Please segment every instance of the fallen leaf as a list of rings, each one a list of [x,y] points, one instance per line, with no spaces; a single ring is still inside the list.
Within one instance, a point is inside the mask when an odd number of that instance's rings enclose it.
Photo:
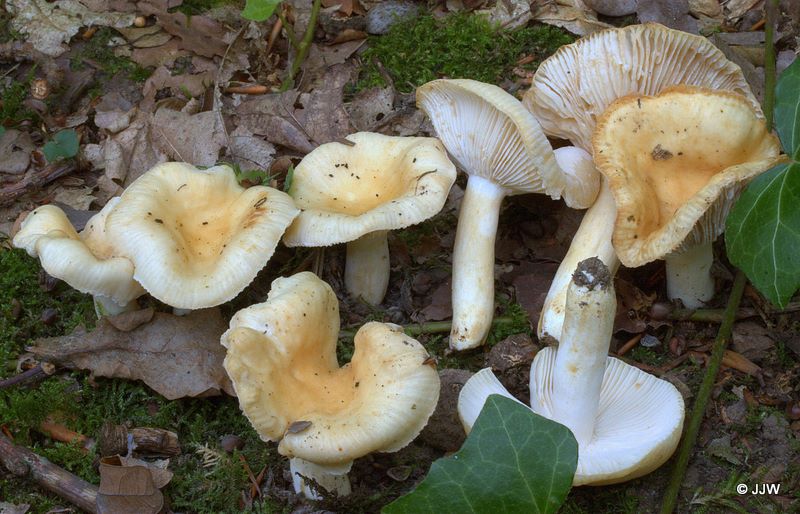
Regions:
[[[97,199],[92,194],[93,188],[89,187],[70,188],[62,187],[57,190],[53,200],[69,206],[79,211],[86,211],[94,200]]]
[[[641,23],[650,22],[656,22],[671,28],[696,34],[698,32],[697,25],[697,21],[689,15],[689,4],[688,0],[671,0],[667,2],[660,0],[638,0],[637,7],[638,18]]]
[[[26,514],[30,508],[30,504],[12,504],[4,501],[0,501],[0,514]]]
[[[178,11],[170,13],[167,8],[173,7],[168,0],[147,0],[138,2],[138,7],[145,16],[155,15],[158,23],[167,32],[180,38],[182,48],[206,57],[222,56],[228,45],[225,40],[227,32],[223,25],[206,16],[198,15],[189,17],[183,13]]]
[[[436,288],[430,296],[430,303],[418,313],[416,315],[412,315],[412,319],[416,322],[435,321],[452,318],[451,287],[451,281],[447,280]]]
[[[485,14],[493,24],[497,24],[508,30],[516,29],[525,25],[531,20],[533,16],[531,12],[531,0],[498,0],[491,9],[484,11],[479,11],[478,14]]]
[[[129,332],[118,331],[107,319],[100,319],[95,330],[88,333],[79,328],[70,335],[59,337],[38,339],[30,350],[41,358],[71,369],[89,369],[94,375],[130,379],[140,379],[157,392],[169,400],[185,397],[216,395],[223,391],[234,396],[231,384],[222,366],[225,352],[218,340],[227,327],[217,309],[204,309],[180,317],[164,313],[156,313],[152,321]]]
[[[748,11],[762,0],[729,0],[725,5],[725,12],[727,22],[735,22],[740,18]]]
[[[341,139],[352,132],[347,113],[343,106],[343,88],[351,79],[356,70],[356,66],[351,63],[331,66],[310,93],[301,93],[295,103],[300,107],[295,110],[294,115],[312,139],[317,145]]]
[[[534,21],[561,27],[575,34],[583,36],[612,27],[611,25],[599,21],[595,13],[579,0],[537,0],[531,7]]]
[[[28,133],[13,129],[7,129],[0,137],[0,173],[5,173],[15,175],[19,175],[25,173],[30,163],[30,156],[35,147]]]
[[[131,54],[130,59],[145,68],[151,67],[168,66],[172,66],[179,57],[187,56],[191,53],[182,48],[182,44],[179,38],[173,38],[161,46],[150,48],[135,48]]]
[[[220,151],[226,144],[226,140],[219,116],[216,112],[208,111],[195,114],[191,114],[166,108],[161,108],[155,113],[152,126],[154,135],[158,136],[155,141],[162,152],[174,160],[185,162],[200,166],[213,166],[218,160]]]
[[[730,350],[725,350],[722,360],[722,365],[735,369],[749,375],[755,376],[761,373],[761,368],[745,357],[737,352]]]
[[[775,345],[775,341],[770,336],[770,331],[756,322],[750,321],[744,321],[734,325],[732,332],[732,348],[750,360],[756,362],[762,360]]]
[[[701,15],[713,18],[721,18],[722,14],[722,8],[718,0],[688,0],[689,11],[696,16]]]
[[[124,38],[135,48],[147,48],[158,47],[163,45],[173,38],[158,25],[157,25],[142,27],[131,27],[118,29]]]
[[[644,294],[640,289],[631,283],[617,276],[615,283],[615,288],[618,300],[617,305],[617,310],[614,325],[614,332],[623,331],[635,334],[643,332],[647,329],[648,325],[646,321],[649,317],[649,311],[651,306],[655,300],[657,295],[654,292],[649,295]]]
[[[350,102],[344,106],[348,113],[351,122],[354,128],[359,131],[369,131],[393,111],[395,92],[393,87],[375,87],[359,91]]]
[[[741,461],[734,452],[733,448],[731,446],[730,435],[727,434],[718,438],[711,440],[706,447],[706,452],[710,455],[716,457],[721,458],[734,465],[741,465]]]
[[[149,111],[154,109],[158,92],[168,88],[173,94],[173,96],[182,95],[192,98],[202,96],[207,88],[212,85],[214,81],[211,71],[205,71],[195,74],[185,74],[173,75],[164,65],[155,70],[151,76],[147,79],[142,89],[142,95],[146,98],[138,108]]]
[[[538,265],[530,272],[517,276],[513,281],[517,301],[527,313],[530,320],[533,320],[534,323],[538,323],[545,299],[550,287],[553,278],[558,267],[558,263],[545,262]]]
[[[147,308],[126,312],[113,316],[109,316],[105,318],[113,327],[122,332],[129,332],[137,328],[143,324],[150,322],[155,314],[155,310],[152,308]]]
[[[116,28],[132,26],[135,14],[112,12],[94,12],[76,0],[60,0],[56,3],[45,0],[8,0],[4,5],[12,17],[10,28],[26,36],[26,40],[37,50],[52,57],[57,57],[68,49],[63,43],[67,42],[84,26],[110,26]]]
[[[230,135],[230,141],[229,156],[242,170],[246,170],[256,168],[262,170],[269,170],[274,160],[275,147],[263,138],[254,134],[242,126],[238,126]]]
[[[99,465],[100,481],[97,497],[98,514],[155,514],[161,511],[164,503],[163,495],[155,483],[154,475],[144,461],[138,461],[132,458],[125,461],[120,456],[102,458]],[[172,473],[165,470],[170,476],[164,482],[164,475],[160,475],[162,487],[168,483]]]

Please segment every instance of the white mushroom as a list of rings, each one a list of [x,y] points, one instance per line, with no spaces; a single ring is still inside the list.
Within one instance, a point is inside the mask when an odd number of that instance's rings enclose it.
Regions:
[[[242,409],[260,436],[267,441],[279,441],[278,452],[290,458],[296,490],[312,498],[320,498],[306,478],[312,479],[326,490],[342,495],[350,493],[350,485],[346,475],[354,459],[375,451],[394,452],[404,447],[419,434],[436,406],[439,393],[439,379],[426,351],[420,343],[408,336],[396,325],[372,322],[361,327],[355,337],[355,349],[351,362],[340,367],[336,357],[339,322],[338,300],[329,286],[310,272],[274,280],[267,302],[240,310],[231,321],[230,328],[221,338],[228,350],[224,365],[232,381]]]
[[[459,167],[470,175],[462,202],[453,254],[453,325],[450,337],[450,347],[459,350],[473,348],[483,343],[489,331],[494,312],[494,247],[501,202],[505,196],[526,193],[544,193],[555,199],[563,196],[570,207],[585,208],[593,202],[599,187],[598,175],[593,167],[579,166],[564,173],[559,167],[552,149],[535,118],[515,98],[498,87],[470,80],[435,80],[417,88],[417,104],[430,117],[438,135]],[[569,162],[568,156],[564,155],[564,162]]]
[[[307,155],[295,169],[289,193],[302,211],[283,238],[286,246],[325,246],[347,242],[345,281],[348,292],[375,305],[380,304],[385,295],[389,279],[390,264],[387,237],[388,231],[417,224],[433,216],[441,210],[456,176],[455,167],[449,160],[440,142],[433,138],[407,137],[392,137],[374,133],[361,132],[347,136],[352,145],[337,142],[324,144]]]

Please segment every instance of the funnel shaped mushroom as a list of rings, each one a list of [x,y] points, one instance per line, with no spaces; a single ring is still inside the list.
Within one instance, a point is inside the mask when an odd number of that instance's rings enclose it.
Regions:
[[[494,310],[494,246],[501,201],[505,196],[526,193],[545,193],[555,199],[563,196],[569,206],[583,208],[591,204],[597,193],[599,178],[593,167],[578,167],[562,172],[551,147],[535,118],[515,98],[498,87],[470,80],[435,80],[416,89],[417,104],[430,118],[438,135],[460,168],[470,175],[461,207],[453,255],[453,326],[450,337],[450,347],[459,350],[473,348],[483,343],[490,328]]]
[[[232,299],[253,280],[272,255],[281,236],[298,212],[288,194],[260,185],[246,189],[238,185],[233,170],[227,166],[217,166],[202,170],[185,163],[163,163],[148,171],[126,189],[107,221],[107,229],[116,247],[135,264],[134,277],[152,296],[178,309],[196,309],[214,306]]]
[[[418,435],[435,408],[439,392],[439,379],[424,348],[395,325],[373,322],[364,325],[355,335],[355,350],[350,363],[340,367],[336,359],[339,319],[337,298],[329,286],[310,272],[274,280],[267,302],[239,311],[231,321],[230,328],[221,338],[228,350],[224,365],[233,383],[242,409],[261,437],[267,441],[279,441],[278,452],[289,457],[296,490],[312,498],[318,497],[303,477],[311,478],[327,490],[346,496],[350,490],[347,474],[353,460],[374,451],[391,452],[401,449]]]
[[[531,370],[531,407],[534,412],[568,426],[579,443],[579,457],[573,485],[599,485],[626,481],[646,474],[663,464],[675,450],[680,437],[684,416],[683,399],[675,387],[607,355],[613,326],[616,302],[609,269],[595,258],[580,262],[568,290],[563,336],[557,351],[549,346],[536,355]],[[496,394],[508,395],[488,368],[470,379],[462,390],[459,400],[459,413],[466,430],[470,430],[488,395]]]
[[[737,197],[751,179],[781,161],[779,141],[767,129],[764,122],[745,97],[738,94],[677,85],[653,97],[633,95],[618,100],[599,118],[594,138],[594,153],[598,169],[604,174],[615,197],[617,214],[613,238],[614,247],[622,263],[633,268],[664,257],[667,265],[667,290],[669,298],[680,298],[688,308],[697,308],[713,296],[715,287],[709,271],[713,260],[712,243],[724,229],[724,222]]]
[[[438,140],[432,138],[410,137],[392,137],[374,133],[361,132],[347,136],[352,145],[335,142],[322,145],[307,155],[295,169],[289,192],[302,212],[283,237],[286,246],[326,246],[348,242],[345,275],[346,288],[355,297],[360,297],[372,304],[381,304],[388,285],[390,265],[386,231],[401,228],[422,222],[440,212],[457,173]]]
[[[668,87],[684,84],[741,93],[759,114],[760,108],[739,67],[726,59],[722,52],[705,38],[670,29],[654,22],[597,32],[561,48],[539,66],[523,102],[535,115],[548,135],[569,139],[580,148],[592,152],[591,142],[597,119],[611,103],[620,97],[635,93],[653,95]],[[592,256],[598,257],[615,273],[619,263],[611,242],[616,210],[610,190],[604,185],[594,205],[588,210],[568,252],[557,271],[543,306],[538,328],[539,337],[551,336],[558,340],[562,330],[566,292],[570,277],[578,262]]]
[[[118,202],[120,198],[112,198],[101,211],[88,221],[84,230],[78,235],[62,210],[55,206],[47,205],[37,208],[26,217],[13,240],[14,246],[26,250],[29,255],[39,257],[42,267],[51,275],[62,280],[79,291],[93,295],[97,316],[118,314],[136,306],[132,301],[146,292],[134,279],[134,267],[132,262],[123,256],[109,241],[105,227],[106,218]]]

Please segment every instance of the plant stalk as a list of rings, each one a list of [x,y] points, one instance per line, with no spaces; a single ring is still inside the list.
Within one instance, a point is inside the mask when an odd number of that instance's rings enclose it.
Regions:
[[[674,511],[684,476],[692,450],[696,441],[699,430],[724,355],[725,349],[730,339],[736,312],[742,297],[746,278],[742,271],[738,269],[725,311],[723,320],[714,343],[711,356],[691,414],[671,477],[662,503],[661,514],[670,514]]]
[[[314,0],[308,24],[302,40],[300,42],[295,57],[290,68],[289,73],[284,80],[281,86],[281,91],[286,91],[294,86],[294,80],[302,64],[307,56],[311,46],[321,6],[321,0]]]

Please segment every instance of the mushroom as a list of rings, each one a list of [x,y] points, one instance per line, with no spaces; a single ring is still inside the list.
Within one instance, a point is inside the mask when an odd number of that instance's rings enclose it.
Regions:
[[[360,132],[346,137],[351,144],[334,142],[321,145],[306,156],[295,169],[289,193],[302,211],[284,236],[286,246],[325,246],[347,242],[345,283],[349,293],[374,305],[380,304],[385,295],[389,279],[390,265],[387,232],[419,223],[440,212],[457,173],[438,140],[433,138],[411,137],[391,137],[376,133]]]
[[[287,194],[269,187],[257,186],[246,189],[238,184],[233,170],[227,166],[216,166],[206,169],[199,169],[185,163],[172,162],[159,164],[141,176],[126,189],[106,221],[106,229],[115,247],[134,264],[134,278],[155,298],[178,309],[197,309],[215,306],[230,300],[249,284],[267,263],[284,231],[299,212]]]
[[[566,167],[563,172],[551,147],[535,118],[513,96],[496,86],[469,80],[435,80],[417,88],[417,104],[430,118],[438,135],[459,167],[470,175],[461,207],[453,255],[453,322],[449,347],[459,350],[473,348],[483,343],[489,331],[494,311],[494,248],[500,205],[505,196],[526,193],[544,193],[555,199],[563,196],[570,207],[585,208],[593,202],[599,187],[599,176],[592,166]],[[563,162],[582,162],[586,159],[575,159],[568,153],[562,153]]]
[[[592,152],[591,141],[597,119],[613,101],[622,96],[635,93],[653,95],[670,86],[685,84],[738,92],[760,113],[760,108],[739,67],[726,59],[724,55],[705,38],[670,29],[655,23],[649,23],[597,32],[561,48],[539,66],[523,102],[535,115],[548,135],[567,139],[584,150]],[[619,263],[611,242],[616,210],[610,190],[604,184],[594,205],[588,210],[568,252],[557,271],[543,306],[538,327],[538,337],[560,338],[563,320],[566,289],[577,262],[596,255],[615,273]]]
[[[439,379],[429,356],[420,343],[406,335],[398,325],[373,322],[365,324],[355,335],[355,349],[351,362],[341,367],[337,364],[336,351],[339,327],[338,301],[330,286],[308,271],[275,280],[266,302],[236,312],[221,340],[228,349],[224,364],[236,391],[241,408],[264,441],[279,441],[278,452],[289,457],[296,491],[312,498],[320,498],[311,481],[328,491],[344,496],[351,491],[347,475],[353,460],[374,451],[393,452],[404,447],[419,434],[436,406],[439,393]]]
[[[536,413],[565,425],[572,431],[579,445],[579,459],[572,485],[600,485],[626,481],[649,473],[665,462],[677,447],[684,419],[684,403],[681,395],[673,385],[607,355],[613,327],[616,302],[610,270],[598,259],[591,258],[579,263],[568,290],[563,333],[558,349],[547,347],[536,355],[531,368],[531,408]],[[466,430],[470,430],[489,394],[509,395],[488,368],[478,373],[465,384],[459,399],[459,413]]]
[[[674,86],[655,96],[629,95],[614,102],[599,119],[594,137],[594,154],[598,168],[606,178],[615,198],[617,213],[612,242],[621,262],[631,268],[662,258],[666,260],[668,297],[679,299],[689,308],[698,308],[714,295],[714,284],[710,271],[713,258],[712,243],[724,230],[724,222],[736,199],[752,178],[777,164],[782,159],[778,139],[769,132],[764,121],[746,98],[735,93],[685,86]]]
[[[82,232],[78,234],[62,210],[52,205],[41,206],[30,213],[22,223],[19,231],[13,239],[13,246],[24,249],[32,257],[39,257],[42,267],[51,275],[62,280],[79,291],[93,295],[95,310],[98,316],[113,315],[136,308],[135,299],[146,292],[134,279],[134,264],[120,253],[110,241],[105,228],[106,218],[119,202],[119,197],[110,199],[102,210],[90,219]]]

